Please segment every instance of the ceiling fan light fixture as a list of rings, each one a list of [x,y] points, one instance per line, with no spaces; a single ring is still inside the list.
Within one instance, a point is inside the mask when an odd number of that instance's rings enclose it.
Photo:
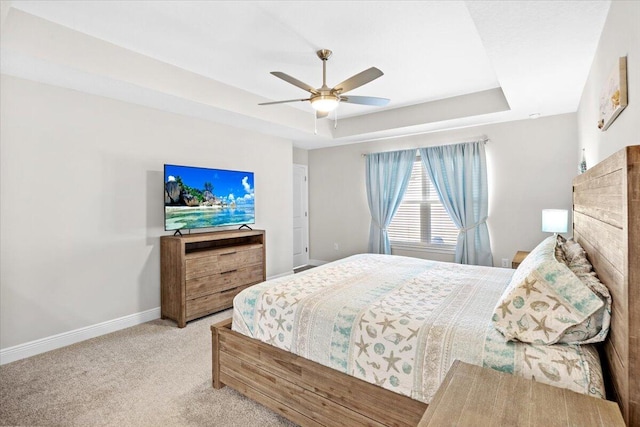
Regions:
[[[323,64],[322,83],[321,87],[315,88],[289,75],[279,71],[272,71],[271,74],[311,94],[309,98],[278,101],[260,103],[259,105],[270,105],[302,101],[306,102],[309,101],[312,107],[316,112],[316,118],[323,118],[327,117],[329,113],[335,110],[341,102],[355,104],[377,106],[385,106],[389,103],[389,99],[363,96],[343,96],[348,92],[364,85],[382,76],[384,73],[375,67],[371,67],[345,80],[332,88],[328,87],[326,83],[326,63],[332,52],[327,49],[323,49],[316,52]]]
[[[312,106],[316,111],[323,112],[330,112],[336,109],[339,103],[339,99],[333,95],[319,95],[315,97],[312,97],[310,101]]]

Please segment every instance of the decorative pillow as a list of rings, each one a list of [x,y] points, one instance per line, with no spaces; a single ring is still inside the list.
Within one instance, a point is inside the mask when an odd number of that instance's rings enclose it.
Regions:
[[[558,261],[563,263],[567,265],[568,267],[568,261],[567,261],[565,253],[563,249],[563,246],[566,241],[566,239],[560,235],[557,235],[557,239],[555,247],[555,256]]]
[[[566,330],[582,323],[604,306],[603,301],[593,292],[563,263],[558,261],[555,256],[556,236],[551,236],[539,244],[525,259],[517,269],[494,310],[492,320],[496,329],[504,335],[506,339],[539,344],[553,344],[561,340]]]
[[[563,253],[565,262],[574,273],[588,273],[592,271],[592,266],[586,257],[586,253],[580,244],[572,239],[564,240],[562,244],[558,245]]]
[[[586,286],[603,301],[603,306],[591,316],[580,324],[569,328],[566,330],[559,342],[570,344],[590,344],[604,341],[610,328],[612,299],[609,290],[598,278],[586,256],[586,253],[579,243],[570,238],[559,245],[569,268],[582,282]]]

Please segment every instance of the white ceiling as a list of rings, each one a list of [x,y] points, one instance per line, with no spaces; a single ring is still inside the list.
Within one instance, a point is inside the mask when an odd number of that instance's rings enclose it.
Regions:
[[[291,139],[300,147],[311,148],[502,121],[523,119],[534,113],[550,115],[576,111],[609,7],[609,1],[313,1],[309,2],[197,1],[13,1],[2,30],[2,72],[172,111],[227,123]],[[307,97],[304,91],[270,75],[269,71],[282,71],[317,88],[322,84],[322,64],[314,52],[323,47],[334,51],[327,65],[327,84],[331,86],[373,65],[381,69],[385,75],[349,94],[391,98],[389,105],[383,108],[342,104],[338,110],[339,119],[336,129],[332,120],[320,120],[316,135],[312,110],[307,102],[274,106],[255,106],[259,102]],[[65,39],[67,51],[50,43]],[[96,63],[109,56],[111,63],[97,67]],[[93,59],[82,53],[90,45]]]

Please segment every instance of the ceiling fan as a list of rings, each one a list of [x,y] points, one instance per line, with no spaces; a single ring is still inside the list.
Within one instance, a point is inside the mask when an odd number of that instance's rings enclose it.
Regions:
[[[318,57],[323,61],[323,83],[321,87],[316,89],[305,83],[289,75],[279,71],[271,72],[273,75],[285,81],[311,93],[309,98],[260,103],[259,105],[270,105],[293,102],[304,101],[310,101],[311,105],[316,111],[316,117],[319,118],[327,117],[329,113],[335,109],[340,102],[365,105],[380,106],[384,106],[389,103],[389,99],[376,97],[358,96],[347,96],[344,94],[374,80],[383,75],[382,71],[374,67],[372,67],[357,74],[340,83],[333,88],[329,88],[326,84],[326,63],[333,51],[326,49],[321,49],[316,52]]]

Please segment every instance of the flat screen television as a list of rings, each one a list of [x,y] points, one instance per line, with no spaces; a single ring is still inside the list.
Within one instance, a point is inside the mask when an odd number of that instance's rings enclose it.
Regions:
[[[207,228],[251,224],[255,224],[254,174],[250,172],[165,164],[164,169],[165,209],[164,207],[165,230],[173,230]]]

